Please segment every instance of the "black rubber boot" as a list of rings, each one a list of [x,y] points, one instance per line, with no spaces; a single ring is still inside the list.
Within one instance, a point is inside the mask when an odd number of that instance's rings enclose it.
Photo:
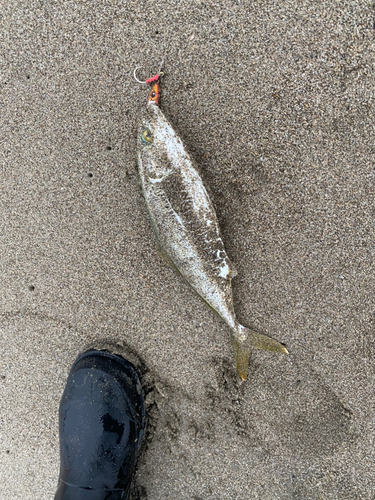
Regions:
[[[128,500],[131,482],[137,458],[137,453],[145,427],[145,411],[141,385],[136,371],[130,363],[121,357],[104,351],[88,351],[76,360],[70,372],[60,405],[60,478],[55,500]]]

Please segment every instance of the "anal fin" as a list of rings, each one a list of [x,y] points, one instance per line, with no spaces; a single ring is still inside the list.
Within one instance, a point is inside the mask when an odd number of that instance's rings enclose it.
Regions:
[[[157,238],[156,241],[157,251],[162,260],[174,269],[179,272],[179,271],[170,257],[166,251],[162,246],[159,240]]]

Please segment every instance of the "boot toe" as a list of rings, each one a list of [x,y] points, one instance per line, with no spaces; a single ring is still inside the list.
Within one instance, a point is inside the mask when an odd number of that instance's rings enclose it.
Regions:
[[[107,498],[127,498],[122,494],[129,490],[131,479],[135,466],[137,453],[145,427],[145,410],[141,386],[137,373],[131,364],[119,356],[102,351],[89,351],[78,358],[72,367],[60,405],[60,453],[61,461],[59,490],[80,489],[80,495],[65,498],[101,500]],[[63,500],[64,496],[56,494],[55,500]],[[100,496],[101,492],[108,496]]]

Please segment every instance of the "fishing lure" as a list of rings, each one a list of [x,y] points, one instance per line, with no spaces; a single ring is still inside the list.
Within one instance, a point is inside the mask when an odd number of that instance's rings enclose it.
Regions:
[[[144,196],[154,231],[163,256],[185,279],[201,298],[226,322],[230,329],[238,374],[242,380],[246,380],[248,373],[249,357],[252,349],[262,349],[289,354],[286,348],[278,342],[239,324],[234,311],[231,284],[232,278],[236,276],[236,272],[226,253],[221,236],[216,213],[193,160],[159,107],[160,95],[159,82],[160,74],[142,82],[136,76],[136,68],[133,75],[138,82],[151,84],[151,89],[146,108],[139,128],[137,144],[139,172]]]

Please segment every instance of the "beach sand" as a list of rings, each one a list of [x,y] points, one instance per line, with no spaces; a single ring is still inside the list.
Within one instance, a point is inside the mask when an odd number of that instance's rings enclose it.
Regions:
[[[319,500],[373,500],[375,496],[375,393],[374,389],[375,321],[375,259],[374,9],[371,2],[344,1],[326,2],[300,0],[240,1],[27,1],[0,1],[0,163],[1,167],[0,242],[1,315],[0,320],[0,500],[45,500],[53,498],[59,471],[58,406],[69,370],[77,355],[92,346],[132,355],[141,371],[150,423],[134,481],[134,500]],[[241,323],[285,343],[291,356],[256,351],[252,356],[248,381],[242,384],[236,375],[228,328],[159,256],[139,184],[136,161],[136,135],[140,111],[147,101],[148,89],[133,80],[133,69],[141,64],[140,77],[149,77],[157,71],[165,57],[161,107],[197,162],[217,212],[227,252],[239,272],[233,283],[235,310]]]

